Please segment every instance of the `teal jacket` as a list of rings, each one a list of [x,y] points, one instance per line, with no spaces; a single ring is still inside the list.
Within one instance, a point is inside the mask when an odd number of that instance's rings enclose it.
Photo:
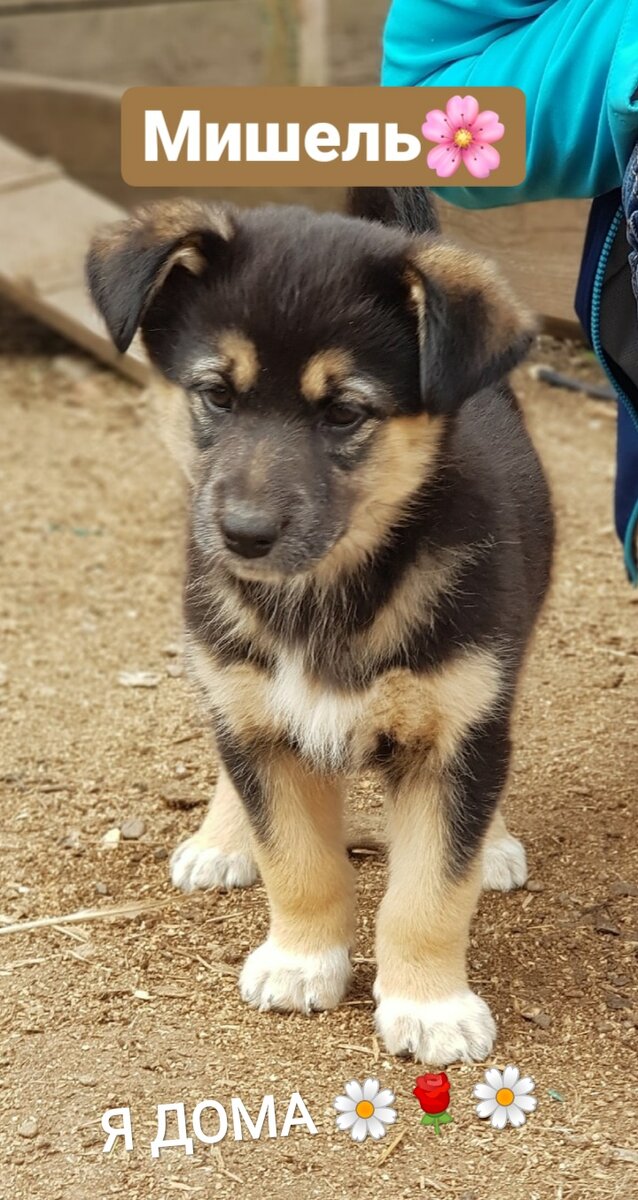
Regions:
[[[440,192],[455,204],[472,208],[491,207],[553,197],[593,197],[619,187],[638,134],[638,0],[393,0],[385,29],[382,84],[386,86],[448,86],[457,89],[475,86],[518,86],[527,96],[527,179],[519,187],[447,187]]]

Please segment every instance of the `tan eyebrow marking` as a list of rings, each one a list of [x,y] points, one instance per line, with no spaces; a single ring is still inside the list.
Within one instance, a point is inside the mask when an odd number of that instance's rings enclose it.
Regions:
[[[342,382],[353,369],[353,360],[350,352],[342,349],[332,348],[317,352],[307,362],[302,370],[300,384],[302,393],[307,400],[315,402],[322,400],[336,383]]]
[[[238,391],[248,391],[256,382],[259,371],[259,361],[256,347],[252,341],[240,331],[230,329],[221,333],[217,341],[218,351],[228,360],[228,369],[232,380]]]

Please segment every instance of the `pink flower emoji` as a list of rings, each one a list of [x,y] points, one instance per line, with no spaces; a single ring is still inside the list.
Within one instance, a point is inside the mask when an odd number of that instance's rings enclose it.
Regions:
[[[445,112],[437,109],[428,112],[422,131],[424,138],[437,144],[427,155],[427,164],[441,178],[448,178],[454,174],[462,162],[476,179],[485,179],[500,165],[500,154],[492,144],[503,137],[505,129],[496,112],[488,110],[479,113],[479,104],[473,96],[455,95],[448,101]]]

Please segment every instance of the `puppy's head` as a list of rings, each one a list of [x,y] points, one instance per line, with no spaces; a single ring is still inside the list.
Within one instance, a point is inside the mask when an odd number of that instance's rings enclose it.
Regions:
[[[418,237],[364,220],[273,206],[244,212],[184,201],[152,205],[95,240],[87,260],[90,289],[119,351],[125,351],[139,327],[153,363],[186,395],[193,452],[193,521],[195,537],[205,554],[241,577],[274,580],[314,571],[325,578],[362,560],[379,546],[433,471],[444,427],[468,397],[500,379],[525,353],[532,337],[529,319],[488,265],[434,237]]]

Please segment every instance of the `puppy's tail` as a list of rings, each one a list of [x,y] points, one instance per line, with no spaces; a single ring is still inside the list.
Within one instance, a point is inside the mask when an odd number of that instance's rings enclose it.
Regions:
[[[399,188],[367,187],[356,187],[348,190],[347,208],[350,215],[388,225],[396,225],[413,234],[431,233],[440,234],[440,225],[434,199],[429,189],[421,187]]]

